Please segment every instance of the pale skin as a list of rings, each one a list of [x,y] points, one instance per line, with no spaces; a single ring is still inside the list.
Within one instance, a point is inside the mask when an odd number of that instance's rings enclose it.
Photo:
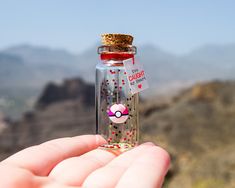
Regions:
[[[102,144],[106,143],[104,139],[98,135],[85,135],[75,137],[52,140],[39,145],[30,147],[19,152],[11,156],[0,163],[0,187],[11,188],[76,188],[80,187],[85,188],[113,188],[111,187],[122,188],[132,187],[139,188],[159,188],[161,187],[169,167],[170,161],[168,153],[163,149],[149,142],[141,145],[129,151],[123,153],[118,156],[110,152],[97,148]]]

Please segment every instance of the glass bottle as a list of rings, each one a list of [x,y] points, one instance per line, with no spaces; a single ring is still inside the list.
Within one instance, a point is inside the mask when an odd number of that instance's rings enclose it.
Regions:
[[[96,130],[97,134],[101,134],[107,141],[107,144],[100,147],[108,150],[116,150],[125,151],[133,147],[138,144],[139,129],[138,98],[138,94],[132,95],[130,89],[126,72],[123,63],[125,59],[133,58],[137,51],[135,46],[132,46],[133,37],[129,35],[119,34],[102,34],[102,41],[103,45],[98,48],[98,54],[100,54],[101,61],[96,65]]]

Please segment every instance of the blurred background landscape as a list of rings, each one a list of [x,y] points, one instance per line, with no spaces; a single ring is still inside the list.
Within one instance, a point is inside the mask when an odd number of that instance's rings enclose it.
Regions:
[[[176,2],[168,1],[153,1],[149,0],[144,3],[133,1],[120,1],[116,2],[100,1],[37,1],[31,2],[24,0],[19,2],[11,0],[3,3],[0,8],[0,155],[1,160],[23,148],[55,138],[61,137],[95,133],[94,89],[95,73],[95,66],[99,60],[97,53],[97,48],[100,44],[100,33],[126,33],[135,36],[134,43],[138,48],[138,57],[143,64],[146,71],[150,88],[141,94],[140,114],[141,118],[141,142],[152,141],[165,148],[171,154],[172,162],[164,187],[169,188],[235,188],[235,34],[234,13],[235,3],[231,1],[205,1],[190,2],[181,0]]]

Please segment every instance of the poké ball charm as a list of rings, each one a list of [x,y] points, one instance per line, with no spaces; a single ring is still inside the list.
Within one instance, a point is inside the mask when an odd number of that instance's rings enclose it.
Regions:
[[[128,118],[129,112],[127,107],[126,107],[122,104],[115,104],[113,105],[109,108],[107,112],[110,120],[114,123],[117,123],[118,124],[126,122],[126,121]]]

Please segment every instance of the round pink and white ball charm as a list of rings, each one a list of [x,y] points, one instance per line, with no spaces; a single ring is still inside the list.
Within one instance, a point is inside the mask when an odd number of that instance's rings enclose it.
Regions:
[[[109,108],[107,114],[108,112],[109,119],[114,123],[121,124],[119,123],[124,123],[128,118],[129,112],[127,107],[126,107],[122,104],[115,104],[113,105]]]

